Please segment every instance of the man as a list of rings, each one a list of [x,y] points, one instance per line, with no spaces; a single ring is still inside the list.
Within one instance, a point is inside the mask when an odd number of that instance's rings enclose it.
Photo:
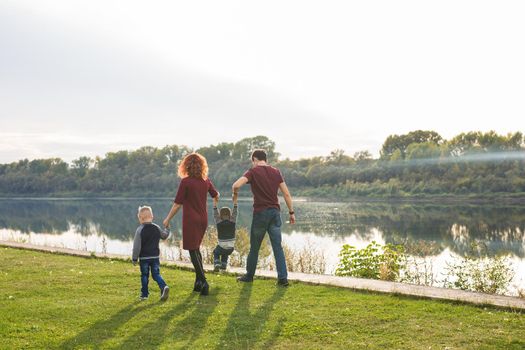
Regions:
[[[288,286],[286,262],[284,252],[281,243],[281,227],[282,223],[280,213],[280,209],[278,197],[279,189],[282,193],[289,211],[289,220],[291,224],[295,224],[295,214],[293,208],[291,195],[287,187],[279,170],[267,164],[267,155],[264,150],[258,149],[251,154],[252,168],[244,173],[244,175],[235,182],[232,187],[233,196],[236,196],[243,185],[250,184],[254,199],[252,224],[250,234],[250,249],[247,260],[247,273],[243,276],[237,279],[241,282],[252,282],[256,269],[260,247],[265,234],[268,232],[277,267],[278,279],[277,285],[284,286]]]

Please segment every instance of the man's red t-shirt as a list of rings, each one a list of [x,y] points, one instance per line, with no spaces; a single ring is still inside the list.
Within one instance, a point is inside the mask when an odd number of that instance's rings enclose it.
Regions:
[[[254,199],[254,213],[262,211],[268,208],[275,208],[280,209],[279,201],[277,197],[279,186],[284,180],[282,175],[278,169],[268,165],[266,166],[256,166],[245,172],[243,176],[247,178],[249,185],[250,183]]]

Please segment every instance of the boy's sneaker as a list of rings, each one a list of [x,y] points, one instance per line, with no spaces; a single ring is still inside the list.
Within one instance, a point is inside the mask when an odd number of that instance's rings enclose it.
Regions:
[[[243,282],[248,283],[253,282],[253,277],[249,277],[248,275],[244,275],[237,278],[238,283],[239,282]]]
[[[161,294],[160,300],[162,301],[166,301],[168,299],[169,293],[169,287],[167,286],[166,285],[163,289],[162,293]]]
[[[221,264],[219,263],[215,263],[214,266],[214,270],[212,271],[216,272],[220,272],[219,271],[221,268]]]
[[[288,287],[289,285],[289,283],[287,279],[285,278],[283,279],[278,279],[277,283],[276,284],[277,286]]]
[[[148,299],[148,296],[141,296],[139,297],[140,301],[144,301]]]

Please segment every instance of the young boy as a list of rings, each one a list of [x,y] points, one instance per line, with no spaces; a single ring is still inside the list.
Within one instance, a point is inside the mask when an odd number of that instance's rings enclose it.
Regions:
[[[166,228],[162,229],[157,225],[153,223],[153,215],[151,207],[147,206],[139,206],[137,215],[140,225],[137,229],[135,234],[133,246],[132,261],[134,266],[139,259],[141,275],[141,293],[140,300],[146,300],[149,295],[148,286],[150,270],[153,279],[157,282],[161,292],[160,300],[164,301],[168,299],[169,292],[169,288],[163,279],[160,274],[160,267],[159,254],[160,256],[159,243],[160,239],[166,240],[171,232]]]
[[[238,210],[237,203],[237,194],[234,194],[233,199],[233,212],[227,207],[220,208],[220,213],[217,207],[218,199],[214,199],[214,205],[213,212],[218,234],[218,244],[213,252],[214,256],[214,271],[217,272],[220,270],[226,270],[229,255],[234,251],[235,238],[236,222]]]

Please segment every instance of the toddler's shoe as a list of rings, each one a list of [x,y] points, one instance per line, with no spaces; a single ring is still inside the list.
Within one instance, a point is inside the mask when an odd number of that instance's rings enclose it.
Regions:
[[[219,271],[221,268],[221,264],[219,263],[215,263],[214,266],[214,270],[212,271],[216,272],[220,272]]]
[[[220,270],[225,271],[227,268],[227,264],[225,263],[221,263],[220,268]]]

